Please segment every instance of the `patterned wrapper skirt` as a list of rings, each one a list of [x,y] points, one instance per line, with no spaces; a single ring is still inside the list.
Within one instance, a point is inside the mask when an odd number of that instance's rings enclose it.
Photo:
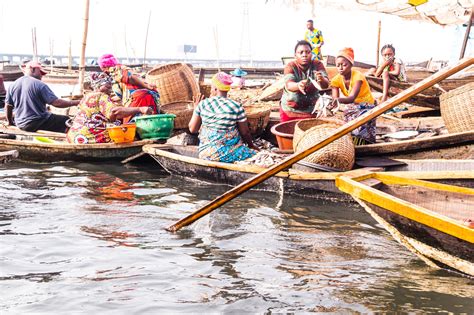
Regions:
[[[199,158],[209,160],[230,163],[247,159],[256,154],[256,151],[248,147],[243,143],[238,130],[236,127],[224,130],[216,129],[212,129],[202,126],[199,135],[200,144],[199,145]]]
[[[375,143],[376,139],[376,120],[374,119],[365,124],[358,128],[352,131],[352,136],[355,137],[354,142],[357,145],[372,143]],[[346,123],[353,120],[364,114],[375,107],[375,105],[366,103],[362,103],[358,104],[346,104],[346,108],[344,111],[344,119]]]

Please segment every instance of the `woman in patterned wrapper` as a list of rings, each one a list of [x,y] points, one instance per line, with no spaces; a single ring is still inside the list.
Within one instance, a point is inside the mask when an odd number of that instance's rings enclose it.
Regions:
[[[94,91],[86,94],[79,104],[77,113],[72,120],[71,126],[67,133],[67,141],[76,144],[101,143],[106,143],[111,141],[106,128],[108,124],[121,125],[124,118],[129,118],[138,114],[152,114],[152,110],[148,107],[125,107],[113,101],[110,96],[112,89],[112,80],[110,76],[104,73],[91,73],[89,80]]]
[[[195,109],[189,125],[189,129],[191,133],[199,133],[199,158],[203,159],[230,163],[247,159],[255,155],[258,149],[253,143],[251,137],[245,112],[241,104],[240,104],[226,97],[232,83],[232,77],[224,72],[220,72],[213,76],[211,83],[211,97],[203,100],[198,103]]]

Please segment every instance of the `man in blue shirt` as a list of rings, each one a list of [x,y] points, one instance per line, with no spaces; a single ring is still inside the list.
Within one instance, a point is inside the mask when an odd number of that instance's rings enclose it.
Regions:
[[[70,118],[67,116],[53,114],[47,111],[46,104],[49,104],[59,108],[65,108],[78,105],[80,100],[70,101],[58,98],[46,84],[41,81],[41,78],[47,73],[38,62],[33,61],[25,64],[25,76],[18,79],[8,88],[5,104],[6,116],[9,125],[14,125],[23,130],[33,132],[39,130],[45,130],[59,132],[66,132],[66,121]]]

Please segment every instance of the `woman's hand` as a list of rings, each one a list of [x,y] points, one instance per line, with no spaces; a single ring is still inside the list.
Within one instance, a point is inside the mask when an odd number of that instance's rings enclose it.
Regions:
[[[197,95],[193,95],[192,99],[193,99],[194,108],[196,108],[199,103],[203,100],[204,100],[205,97],[206,96],[200,93],[195,94]]]
[[[139,111],[140,108],[134,107],[136,108],[130,107],[114,107],[111,111],[111,116],[116,118],[112,120],[121,119],[131,116],[135,114]]]
[[[146,115],[152,115],[153,113],[153,109],[151,107],[147,107],[143,106],[145,107],[138,107],[141,114]]]
[[[306,95],[305,88],[306,90],[306,80],[303,80],[299,82],[298,81],[297,86],[299,91],[304,95]]]

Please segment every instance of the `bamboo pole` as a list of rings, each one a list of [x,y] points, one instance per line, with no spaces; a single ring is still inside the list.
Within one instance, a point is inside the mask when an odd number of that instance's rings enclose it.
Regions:
[[[79,79],[80,93],[82,96],[83,92],[83,87],[85,72],[85,55],[87,39],[88,30],[89,12],[89,6],[90,2],[89,0],[85,0],[84,22],[84,26],[83,37],[82,47],[80,59],[79,74]]]
[[[149,30],[150,23],[151,17],[151,11],[150,9],[148,20],[146,32],[145,42],[144,51],[143,65],[145,68],[146,64],[146,56],[147,46],[147,42]]]
[[[378,26],[377,43],[376,61],[376,67],[380,66],[379,65],[380,51],[380,47],[381,29],[381,20],[379,20],[378,22]]]
[[[69,43],[68,58],[68,70],[71,71],[72,69],[72,50],[71,39]]]
[[[331,135],[318,143],[302,152],[292,155],[281,162],[254,176],[228,191],[210,202],[193,213],[175,223],[166,229],[169,231],[174,232],[192,223],[248,190],[302,159],[327,145],[382,114],[390,109],[455,73],[473,64],[474,64],[474,57],[468,57],[461,60],[453,66],[444,68],[431,76],[421,81],[392,98],[388,100],[356,119],[351,121],[340,127]]]
[[[462,48],[461,49],[460,58],[461,60],[464,56],[467,44],[468,39],[469,39],[471,27],[473,23],[474,16],[474,5],[471,9],[471,12],[465,35],[463,42]]]

